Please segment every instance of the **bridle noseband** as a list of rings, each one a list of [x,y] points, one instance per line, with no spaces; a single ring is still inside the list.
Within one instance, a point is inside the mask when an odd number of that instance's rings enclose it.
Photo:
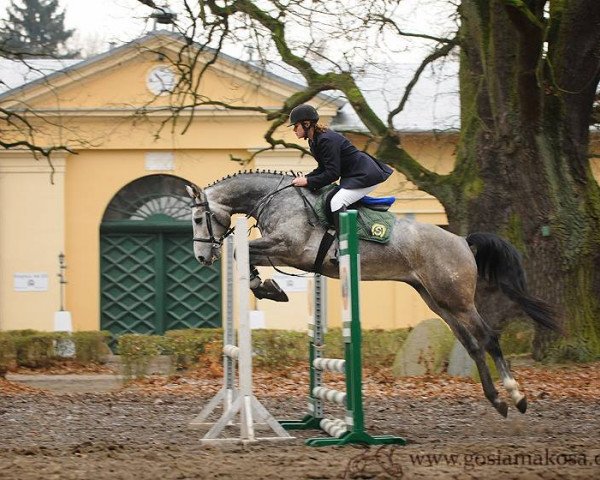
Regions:
[[[192,207],[205,207],[204,213],[205,215],[206,224],[209,236],[208,238],[193,237],[193,242],[210,243],[214,249],[218,249],[222,246],[225,239],[234,232],[234,227],[228,228],[219,221],[211,210],[208,201],[200,202],[195,201]],[[217,239],[214,235],[213,225],[212,221],[213,219],[227,231]]]

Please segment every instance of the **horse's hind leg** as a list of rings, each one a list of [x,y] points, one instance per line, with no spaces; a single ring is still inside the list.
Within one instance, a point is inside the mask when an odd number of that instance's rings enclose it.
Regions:
[[[421,284],[410,283],[416,289],[432,311],[441,316],[467,351],[475,363],[480,377],[484,394],[498,412],[506,418],[508,411],[508,405],[499,398],[498,392],[494,385],[490,372],[485,359],[485,346],[488,342],[489,334],[486,330],[486,326],[473,305],[470,312],[458,313],[452,313],[446,308],[441,307]],[[469,325],[468,329],[465,325]]]
[[[519,391],[519,385],[513,377],[503,356],[497,336],[493,335],[488,341],[487,350],[494,361],[497,369],[501,377],[503,385],[511,397],[512,400],[517,408],[521,413],[525,413],[527,408],[527,398]]]
[[[520,392],[518,384],[511,374],[500,347],[497,334],[488,326],[473,306],[473,311],[470,315],[475,319],[471,324],[480,325],[484,329],[483,337],[480,341],[492,358],[500,375],[503,385],[509,394],[514,404],[521,413],[525,413],[527,406],[527,401],[525,396]]]
[[[485,396],[493,405],[500,414],[506,417],[508,413],[508,407],[506,403],[499,398],[497,389],[495,387],[490,371],[486,362],[485,354],[490,336],[484,324],[480,323],[481,318],[475,309],[475,312],[453,315],[446,312],[453,320],[456,316],[456,321],[451,323],[446,320],[450,327],[466,349],[476,365],[481,381]],[[470,328],[464,326],[468,324]]]

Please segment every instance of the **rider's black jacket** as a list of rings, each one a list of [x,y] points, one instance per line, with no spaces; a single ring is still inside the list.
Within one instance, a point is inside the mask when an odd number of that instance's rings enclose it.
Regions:
[[[328,129],[323,132],[316,134],[313,140],[309,142],[311,152],[318,164],[317,168],[306,175],[309,190],[317,190],[336,181],[341,177],[340,184],[342,188],[353,189],[366,188],[383,182],[392,174],[392,168],[376,160],[367,154],[359,150],[346,138],[340,134]]]

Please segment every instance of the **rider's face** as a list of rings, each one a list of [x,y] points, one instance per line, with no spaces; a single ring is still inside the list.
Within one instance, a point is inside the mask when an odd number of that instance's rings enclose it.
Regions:
[[[298,122],[293,125],[293,130],[297,137],[298,138],[303,138],[304,136],[304,131],[300,122]]]
[[[293,125],[293,130],[296,135],[297,138],[302,139],[306,138],[305,135],[305,131],[303,127],[301,122],[297,122],[297,123]]]

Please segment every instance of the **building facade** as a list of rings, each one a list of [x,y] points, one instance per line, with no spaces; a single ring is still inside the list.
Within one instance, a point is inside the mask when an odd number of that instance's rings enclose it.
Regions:
[[[244,158],[266,146],[263,136],[268,125],[263,115],[249,110],[231,110],[209,105],[195,108],[193,118],[183,111],[176,126],[170,122],[169,95],[160,93],[178,74],[165,59],[179,51],[180,41],[171,34],[156,32],[137,41],[21,84],[0,95],[2,107],[34,111],[35,142],[42,145],[68,145],[71,151],[54,151],[50,162],[23,150],[0,150],[0,330],[24,329],[53,330],[54,313],[62,307],[71,312],[74,330],[108,330],[116,334],[125,332],[158,333],[177,328],[220,326],[222,313],[221,264],[202,268],[193,257],[189,201],[183,187],[187,182],[203,186],[241,169],[232,157]],[[300,87],[276,75],[258,75],[254,67],[222,55],[208,71],[199,88],[209,98],[246,105],[277,107]],[[363,282],[361,294],[364,328],[397,328],[412,325],[433,315],[409,286],[392,282]],[[285,278],[271,270],[262,273],[277,278],[291,297],[288,304],[252,300],[267,328],[304,329],[309,314],[310,279]],[[442,207],[435,199],[415,189],[397,173],[376,194],[397,196],[394,213],[443,226],[446,222]],[[430,167],[442,172],[452,169],[455,135],[406,134],[403,146]],[[290,148],[259,153],[244,169],[311,171],[315,161]],[[328,308],[331,325],[340,324],[338,281],[328,281]],[[342,103],[325,96],[314,100],[325,123],[331,122]],[[63,252],[66,260],[66,284],[60,284],[58,257]],[[296,140],[287,127],[277,134],[292,142]],[[182,125],[190,120],[184,135]]]

